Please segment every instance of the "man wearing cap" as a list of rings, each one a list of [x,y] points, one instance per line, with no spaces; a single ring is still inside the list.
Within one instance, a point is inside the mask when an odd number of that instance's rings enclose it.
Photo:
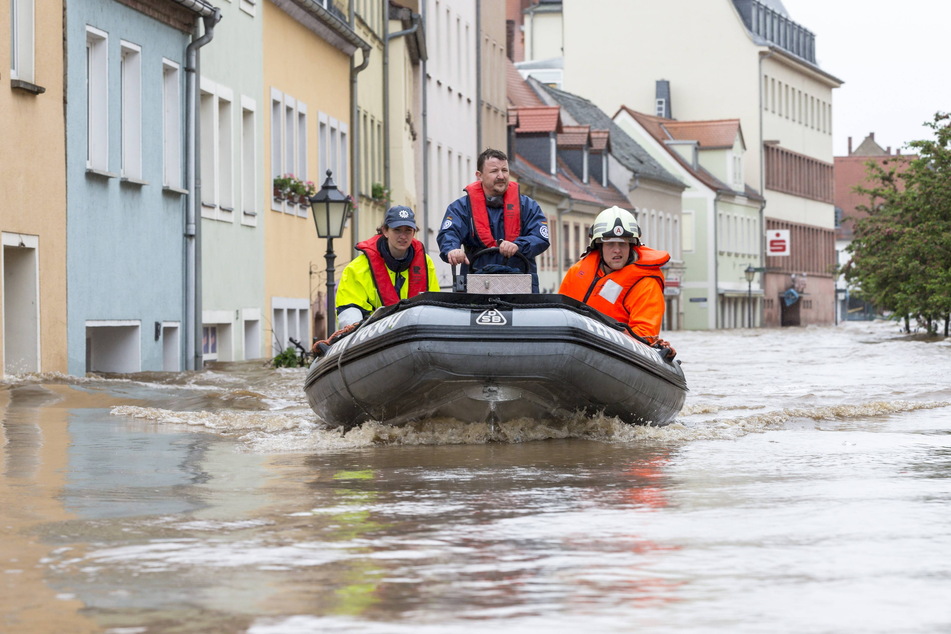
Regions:
[[[400,300],[428,291],[438,292],[440,288],[433,261],[425,252],[423,244],[415,238],[417,227],[413,210],[405,206],[393,206],[386,212],[383,225],[375,236],[356,245],[356,250],[363,252],[347,265],[343,271],[335,299],[338,327],[342,329],[362,321],[378,308],[396,303]]]
[[[448,206],[437,239],[442,259],[452,265],[462,265],[461,272],[465,276],[471,263],[470,257],[481,250],[496,246],[500,251],[480,257],[477,267],[482,268],[494,264],[502,264],[504,260],[519,253],[526,257],[532,277],[532,293],[540,292],[535,257],[549,248],[549,229],[545,215],[536,201],[519,193],[518,184],[510,182],[507,154],[495,149],[485,149],[477,159],[477,181],[465,187],[465,194]]]

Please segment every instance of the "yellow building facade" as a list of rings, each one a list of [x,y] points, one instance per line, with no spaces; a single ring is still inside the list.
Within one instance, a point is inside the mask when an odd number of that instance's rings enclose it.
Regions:
[[[290,336],[309,342],[309,337],[323,338],[326,328],[328,267],[326,262],[327,240],[318,239],[309,205],[297,199],[275,196],[274,179],[289,175],[319,190],[329,169],[340,191],[351,193],[351,60],[355,53],[358,66],[368,46],[347,26],[347,3],[329,3],[330,9],[305,1],[281,0],[263,3],[263,72],[266,110],[264,117],[265,138],[264,151],[266,203],[264,207],[265,245],[265,303],[270,312],[266,329],[275,353],[288,347]],[[332,245],[336,255],[333,277],[336,282],[350,257],[353,237],[350,227]]]
[[[63,48],[63,9],[60,4],[33,0],[0,0],[0,30],[5,36],[0,55],[0,136],[3,140],[0,176],[0,234],[2,238],[2,255],[0,285],[0,351],[3,374],[31,372],[65,372],[67,365],[66,340],[66,212],[65,133],[63,110],[64,53]]]

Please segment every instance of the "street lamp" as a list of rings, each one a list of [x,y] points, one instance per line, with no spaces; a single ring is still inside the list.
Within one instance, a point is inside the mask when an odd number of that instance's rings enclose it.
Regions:
[[[752,282],[756,272],[756,270],[750,263],[744,271],[745,277],[748,283],[748,327],[752,328],[753,324],[753,314],[752,291]]]
[[[342,237],[344,225],[348,217],[350,208],[350,198],[338,189],[332,178],[332,170],[327,169],[327,177],[320,189],[314,196],[309,198],[318,237],[327,239],[327,251],[325,256],[327,263],[327,337],[331,336],[335,330],[335,319],[334,312],[335,299],[334,262],[336,257],[333,248],[332,239]]]

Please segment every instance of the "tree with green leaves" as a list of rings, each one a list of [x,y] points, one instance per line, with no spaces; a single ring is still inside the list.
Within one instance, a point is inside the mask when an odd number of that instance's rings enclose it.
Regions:
[[[905,319],[907,326],[910,319],[915,319],[932,333],[936,333],[939,322],[944,321],[944,335],[948,336],[951,307],[951,113],[937,113],[933,121],[925,124],[934,131],[934,139],[913,141],[908,145],[917,155],[897,155],[879,163],[868,162],[869,187],[856,187],[855,191],[869,196],[869,205],[858,207],[869,215],[855,221],[855,238],[847,249],[852,257],[843,270],[846,280],[856,287],[856,293],[868,301]]]

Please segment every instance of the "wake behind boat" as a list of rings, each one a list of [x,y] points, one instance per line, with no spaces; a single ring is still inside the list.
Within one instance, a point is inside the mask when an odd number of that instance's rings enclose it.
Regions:
[[[684,404],[687,386],[679,361],[665,359],[663,352],[636,338],[623,327],[581,303],[561,295],[520,294],[426,293],[378,310],[351,334],[335,342],[310,368],[304,387],[312,409],[328,424],[349,428],[372,419],[394,425],[434,417],[448,417],[467,422],[502,422],[523,417],[538,419],[566,418],[576,412],[614,416],[627,423],[668,424]]]

